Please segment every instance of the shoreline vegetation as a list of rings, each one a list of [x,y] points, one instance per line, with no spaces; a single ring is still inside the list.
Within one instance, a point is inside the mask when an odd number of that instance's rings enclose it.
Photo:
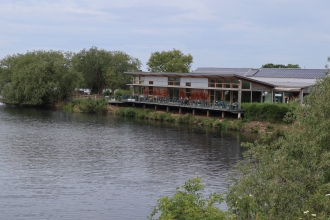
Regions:
[[[237,119],[231,118],[209,117],[200,115],[184,114],[180,114],[162,111],[162,110],[145,109],[134,107],[119,107],[110,105],[103,99],[79,99],[68,102],[58,102],[55,106],[56,109],[60,109],[68,112],[85,113],[107,114],[128,117],[132,117],[140,119],[163,121],[175,123],[180,123],[193,124],[197,126],[205,126],[219,129],[255,133],[253,134],[270,135],[276,137],[282,136],[284,132],[288,129],[288,123],[278,119],[286,115],[290,115],[291,110],[294,107],[285,108],[282,106],[278,105],[274,107],[274,104],[255,103],[246,105],[246,108],[254,109],[247,111],[254,115],[247,118]],[[274,108],[281,109],[278,111],[274,111]],[[266,113],[261,115],[258,112],[258,111]],[[268,109],[272,109],[272,113],[269,113]],[[273,113],[273,117],[266,116]],[[262,106],[260,107],[255,106]]]

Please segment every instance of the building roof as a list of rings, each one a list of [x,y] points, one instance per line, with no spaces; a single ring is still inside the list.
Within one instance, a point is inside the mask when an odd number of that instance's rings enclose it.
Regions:
[[[279,78],[261,77],[248,77],[249,79],[256,80],[260,82],[262,82],[275,85],[277,87],[296,87],[301,88],[308,87],[315,84],[316,80],[317,79],[304,79],[298,78],[300,79],[294,78]]]
[[[233,74],[242,76],[252,69],[250,68],[218,68],[204,67],[202,68],[197,68],[194,72],[193,70],[192,74],[203,75],[222,75]]]
[[[259,77],[282,78],[297,78],[312,79],[323,78],[327,70],[325,69],[311,69],[289,68],[263,68],[259,69],[249,68],[220,68],[206,67],[198,68],[192,72],[193,74],[210,75],[217,75],[232,74],[244,76],[249,77]]]
[[[307,69],[287,68],[262,68],[254,75],[252,76],[257,77],[262,77],[281,78],[294,78],[313,79],[322,78],[324,77],[327,70],[325,69]]]

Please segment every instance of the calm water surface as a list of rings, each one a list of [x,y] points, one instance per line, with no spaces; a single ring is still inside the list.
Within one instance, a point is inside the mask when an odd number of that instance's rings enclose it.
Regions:
[[[29,108],[18,108],[0,105],[0,219],[146,219],[156,202],[161,196],[174,194],[176,186],[182,185],[187,179],[198,176],[202,178],[206,186],[205,193],[216,192],[225,192],[228,183],[226,179],[228,174],[241,157],[242,151],[239,143],[246,140],[236,133],[222,133],[209,129],[190,126],[181,126],[165,123],[159,123],[129,119],[85,114],[76,114],[54,111]],[[220,206],[225,209],[225,205]]]

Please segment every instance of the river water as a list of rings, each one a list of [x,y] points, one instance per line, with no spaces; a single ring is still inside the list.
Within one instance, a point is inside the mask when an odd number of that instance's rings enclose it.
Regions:
[[[227,178],[228,174],[242,157],[241,141],[247,140],[238,133],[225,133],[207,128],[156,122],[147,120],[139,121],[129,118],[116,118],[112,116],[67,113],[59,111],[45,110],[30,108],[19,108],[0,104],[0,219],[145,219],[150,213],[158,198],[167,195],[173,195],[176,187],[181,185],[190,178],[200,176],[205,186],[205,194],[212,192],[225,192],[228,183]],[[221,208],[226,209],[225,204],[221,204]]]

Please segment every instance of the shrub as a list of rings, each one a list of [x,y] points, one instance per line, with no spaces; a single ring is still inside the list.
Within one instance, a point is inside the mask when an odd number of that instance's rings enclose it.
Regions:
[[[199,191],[202,191],[204,187],[201,183],[201,179],[199,178],[189,179],[182,187],[177,187],[176,192],[172,197],[165,196],[159,199],[156,206],[151,214],[147,219],[153,219],[160,211],[160,215],[157,219],[161,220],[174,219],[182,220],[205,219],[211,220],[222,219],[234,219],[234,217],[229,213],[223,211],[213,205],[220,204],[223,200],[222,195],[216,193],[212,193],[208,198],[204,198],[203,194]]]
[[[118,97],[119,96],[127,95],[131,95],[132,93],[133,92],[129,90],[125,90],[119,89],[115,91],[114,94],[114,95]]]
[[[108,104],[107,100],[102,98],[98,99],[93,99],[89,98],[87,99],[79,99],[76,104],[81,112],[92,113],[104,113],[106,112],[106,108]]]
[[[233,173],[232,184],[228,189],[227,202],[230,210],[240,219],[329,219],[330,213],[330,147],[329,143],[330,139],[330,77],[325,77],[313,86],[310,93],[306,98],[306,106],[297,106],[294,112],[295,118],[294,123],[290,128],[283,133],[283,137],[280,137],[273,141],[265,143],[259,141],[243,144],[249,149],[245,153],[245,160],[241,162],[237,169],[237,173]]]
[[[83,99],[73,100],[73,101],[68,103],[63,106],[63,110],[69,112],[76,112],[95,113],[106,113],[107,109],[108,102],[104,99],[93,99],[89,98],[87,99]]]
[[[298,104],[297,103],[285,104],[260,103],[242,103],[242,107],[245,111],[244,117],[246,121],[267,121],[273,123],[278,123],[282,122],[283,118],[290,112],[294,111],[294,110]]]

